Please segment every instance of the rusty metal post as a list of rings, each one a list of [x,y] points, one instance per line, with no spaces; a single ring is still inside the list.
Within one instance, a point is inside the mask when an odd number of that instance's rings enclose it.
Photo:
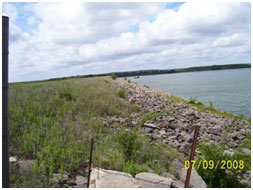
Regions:
[[[188,168],[185,182],[185,186],[183,187],[188,188],[189,188],[190,176],[191,176],[192,166],[193,162],[192,164],[192,160],[194,160],[194,156],[196,145],[198,135],[199,127],[200,129],[200,124],[198,123],[195,127],[194,135],[193,139],[193,143],[192,144],[190,157],[189,161],[190,163],[190,167]]]
[[[90,179],[91,169],[92,158],[93,148],[93,138],[91,138],[90,151],[89,166],[88,177],[87,184],[87,188],[89,188]]]
[[[9,186],[9,157],[8,140],[9,136],[8,121],[8,69],[9,39],[9,18],[6,16],[2,16],[2,187],[4,188],[8,188]]]

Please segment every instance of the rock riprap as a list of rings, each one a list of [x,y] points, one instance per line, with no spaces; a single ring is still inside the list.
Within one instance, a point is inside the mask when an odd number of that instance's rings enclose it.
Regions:
[[[202,141],[211,144],[219,145],[224,139],[228,142],[227,144],[231,149],[238,147],[247,136],[251,134],[250,123],[246,120],[237,120],[230,118],[205,112],[202,112],[193,106],[183,103],[178,103],[168,98],[168,94],[152,89],[136,83],[129,83],[123,80],[118,80],[121,87],[123,86],[127,92],[127,99],[130,103],[138,104],[140,107],[141,113],[131,115],[132,123],[133,125],[137,125],[142,115],[146,113],[153,112],[170,113],[159,116],[145,123],[142,128],[153,141],[160,140],[165,144],[175,147],[177,150],[185,155],[189,155],[190,146],[191,146],[194,127],[198,122],[201,126],[199,132],[198,141]]]

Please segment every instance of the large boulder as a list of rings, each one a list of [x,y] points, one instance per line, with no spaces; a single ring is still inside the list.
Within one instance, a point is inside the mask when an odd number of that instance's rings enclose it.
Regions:
[[[131,175],[123,172],[121,172],[110,170],[106,170],[98,168],[93,168],[91,174],[90,178],[90,182],[94,187],[99,188],[138,188],[137,182],[135,180]]]
[[[76,176],[76,178],[75,182],[77,186],[78,187],[80,188],[85,187],[83,188],[87,187],[87,178],[82,176],[78,176],[80,175]]]
[[[207,186],[206,184],[200,175],[199,176],[197,172],[194,167],[191,172],[190,182],[190,186],[194,187],[195,188],[206,188]],[[184,168],[181,169],[181,174],[180,179],[183,183],[184,182],[186,178],[187,170]]]
[[[144,188],[170,188],[172,184],[173,180],[170,178],[163,177],[153,173],[140,173],[136,175],[135,178],[137,182],[139,187]]]
[[[201,188],[206,188],[207,186],[203,179],[198,174],[194,167],[191,172],[190,183],[190,187]],[[177,176],[179,180],[184,183],[186,178],[187,171],[182,163],[180,162],[176,159],[172,162],[172,164],[176,169],[176,178]]]
[[[184,183],[178,180],[174,180],[176,181],[173,181],[171,187],[174,188],[184,188]]]

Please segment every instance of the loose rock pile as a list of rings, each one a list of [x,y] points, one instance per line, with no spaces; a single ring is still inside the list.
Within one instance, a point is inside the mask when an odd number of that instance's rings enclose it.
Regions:
[[[147,121],[142,127],[144,131],[146,131],[152,140],[160,140],[164,143],[174,147],[180,152],[184,153],[185,155],[189,155],[189,151],[191,146],[194,127],[197,123],[200,123],[201,127],[199,132],[198,141],[203,141],[212,144],[219,145],[223,140],[227,141],[230,148],[236,148],[245,138],[245,137],[251,133],[250,124],[247,120],[236,120],[213,114],[198,111],[197,108],[181,103],[177,103],[165,97],[165,94],[150,88],[134,83],[128,83],[122,80],[119,80],[120,86],[124,86],[128,93],[127,98],[130,103],[138,104],[141,107],[142,113],[153,112],[151,111],[162,112],[171,112],[170,116],[160,116],[151,121]],[[140,114],[132,114],[132,124],[136,125],[140,118]],[[233,131],[232,133],[224,134],[228,129]],[[250,149],[245,151],[250,153]]]

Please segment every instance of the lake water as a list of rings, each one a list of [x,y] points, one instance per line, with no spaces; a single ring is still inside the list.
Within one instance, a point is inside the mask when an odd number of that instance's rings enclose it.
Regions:
[[[214,71],[192,72],[184,73],[168,74],[156,75],[142,76],[138,79],[134,79],[133,77],[127,77],[132,81],[147,85],[147,86],[184,98],[184,99],[197,98],[197,100],[209,105],[209,101],[213,102],[215,107],[221,110],[230,111],[238,115],[244,115],[250,118],[251,112],[251,69],[236,69],[234,70],[222,70]]]

